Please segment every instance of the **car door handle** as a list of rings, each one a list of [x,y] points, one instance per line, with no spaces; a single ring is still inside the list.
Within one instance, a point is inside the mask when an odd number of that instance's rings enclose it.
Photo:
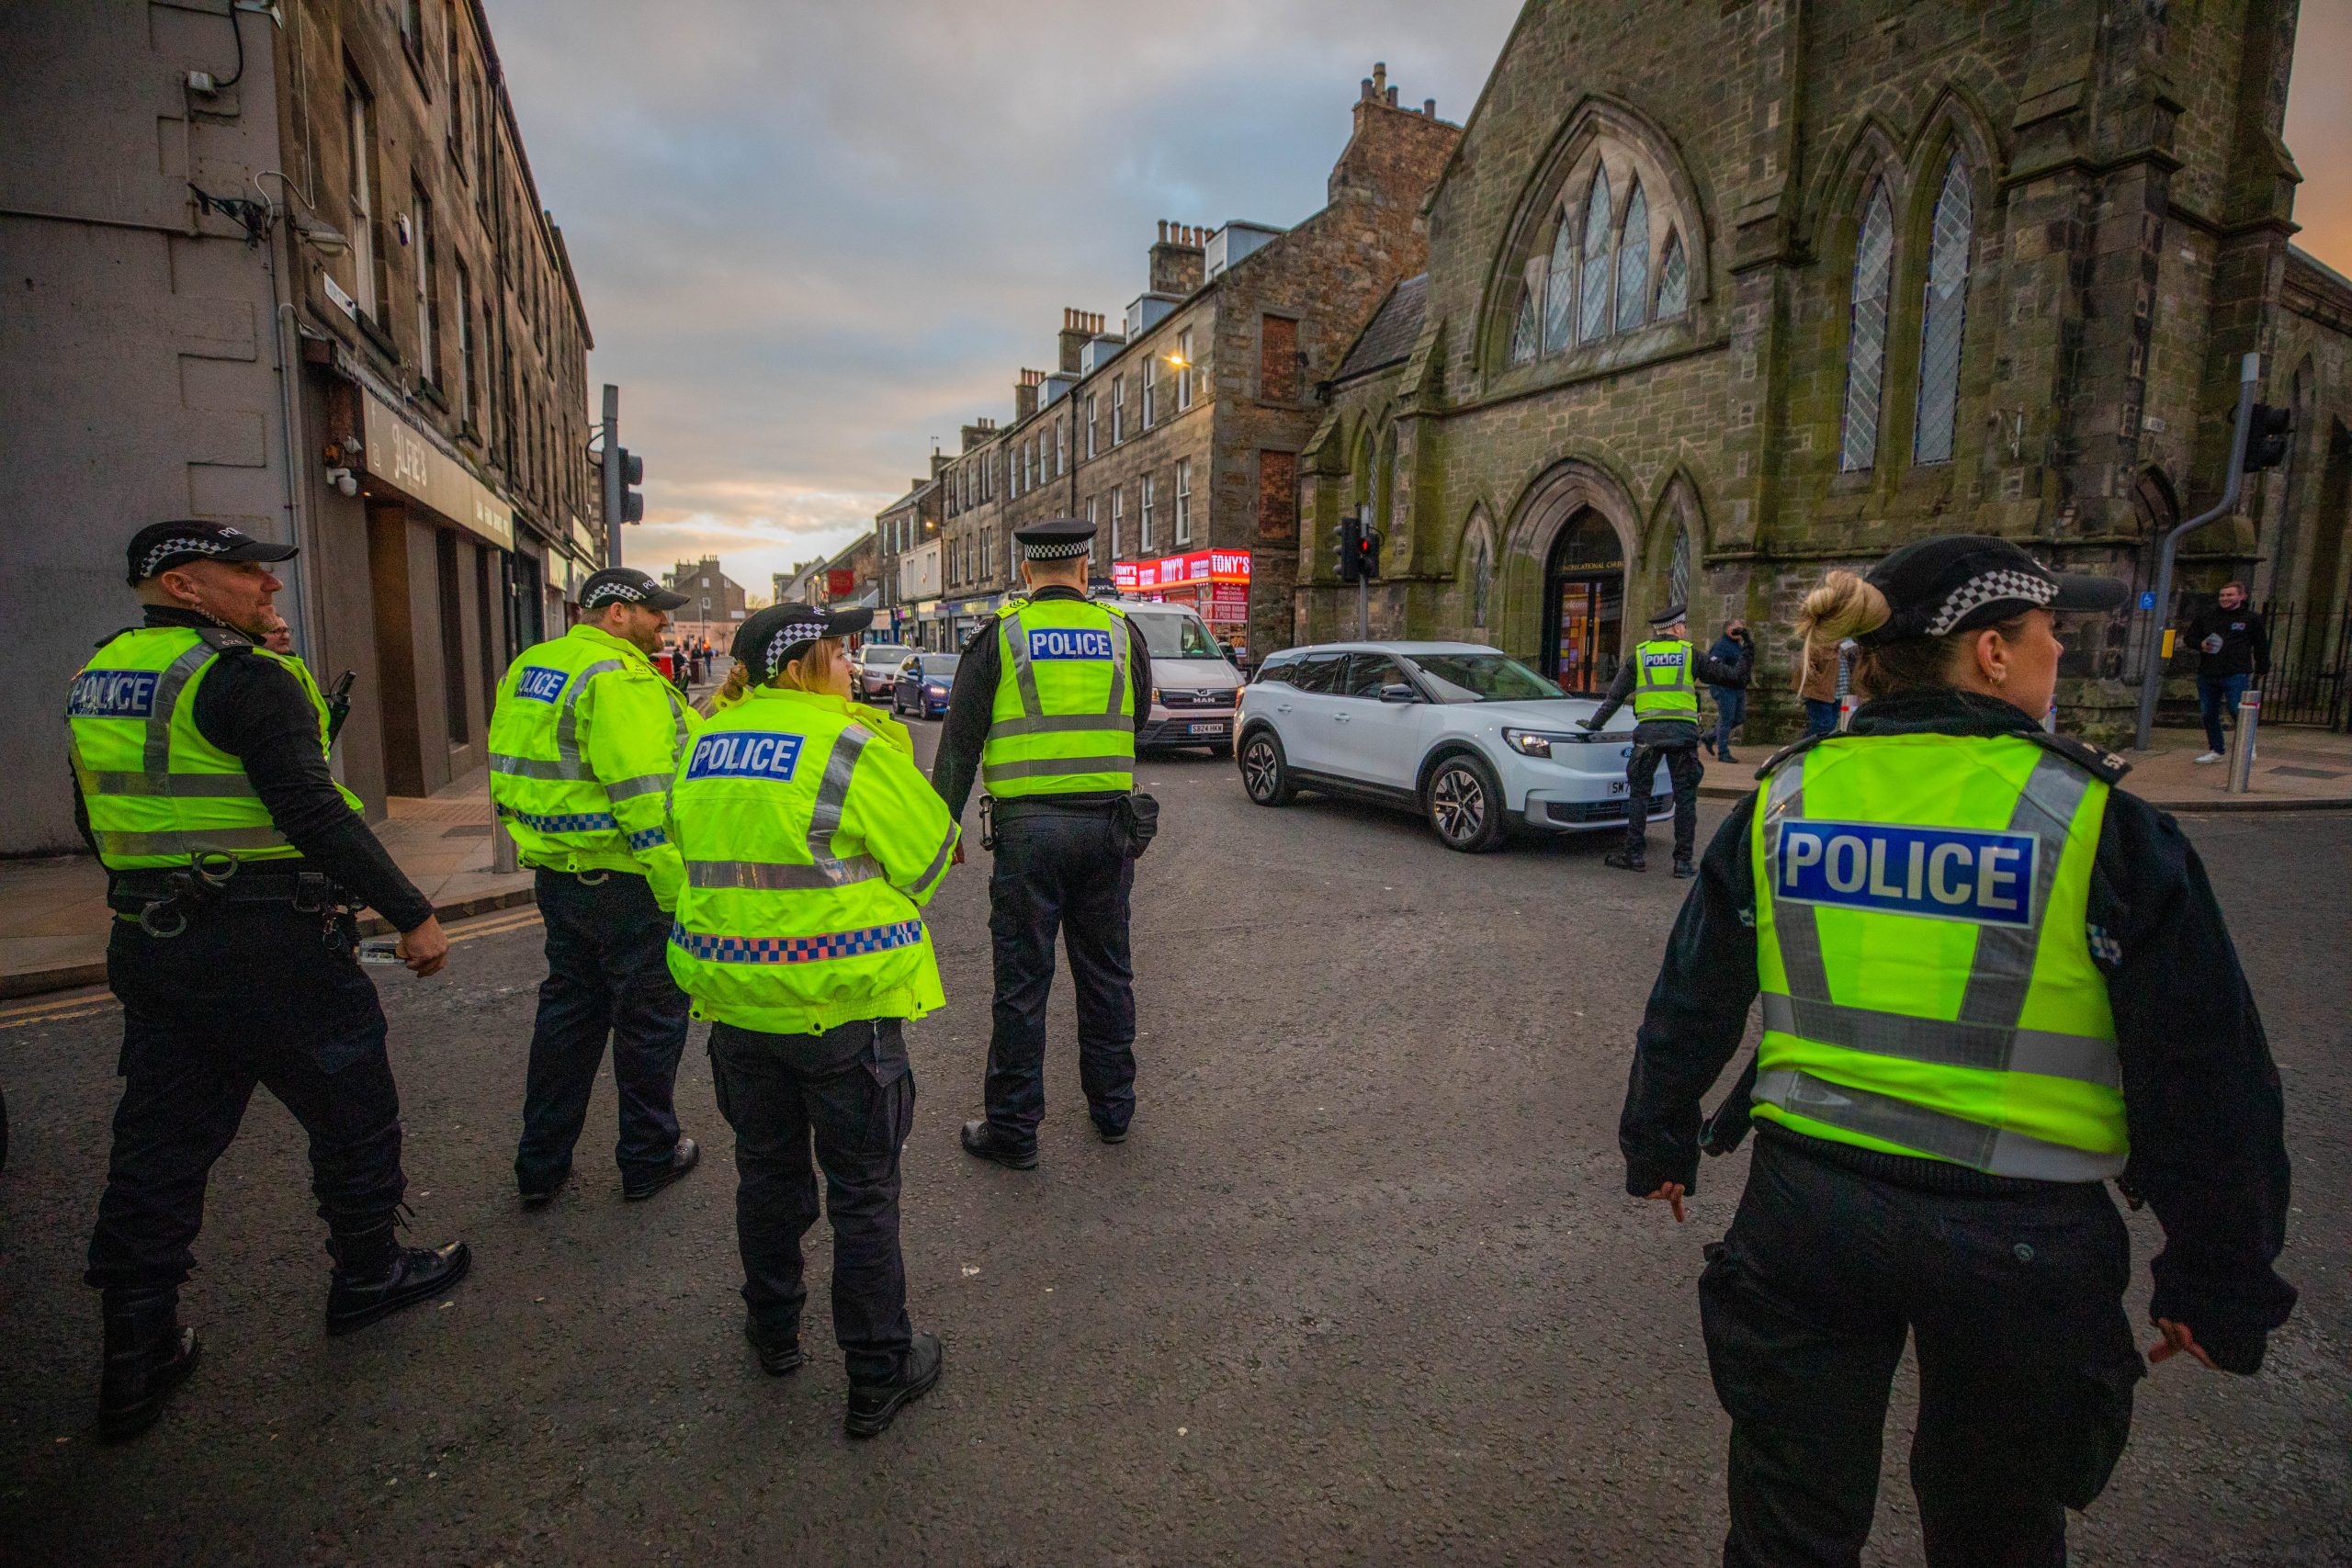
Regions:
[[[1292,705],[1286,703],[1276,705],[1275,711],[1282,713],[1288,713],[1292,711]]]
[[[1346,724],[1351,722],[1351,716],[1342,714],[1334,716],[1335,722],[1340,724]]]

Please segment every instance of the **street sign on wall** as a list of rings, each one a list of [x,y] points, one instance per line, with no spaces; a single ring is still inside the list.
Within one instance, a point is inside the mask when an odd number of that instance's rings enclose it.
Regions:
[[[826,572],[826,586],[829,596],[836,598],[846,596],[855,592],[855,572],[851,570],[835,569]]]
[[[457,461],[422,435],[405,418],[370,392],[363,394],[363,464],[371,477],[500,548],[514,549],[513,510]]]

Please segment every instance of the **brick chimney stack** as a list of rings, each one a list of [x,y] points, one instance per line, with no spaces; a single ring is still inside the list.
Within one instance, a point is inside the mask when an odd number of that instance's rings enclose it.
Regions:
[[[1437,118],[1435,99],[1426,99],[1417,110],[1401,107],[1398,87],[1388,82],[1385,62],[1361,81],[1359,98],[1353,107],[1354,133],[1333,170],[1327,187],[1329,198],[1335,202],[1351,194],[1381,201],[1403,201],[1417,205],[1445,163],[1460,135],[1460,128]]]
[[[1154,292],[1185,297],[1203,286],[1206,230],[1164,220],[1159,222],[1159,239],[1149,251],[1148,288]]]
[[[1074,376],[1079,374],[1080,367],[1080,355],[1084,344],[1101,327],[1102,316],[1066,307],[1062,327],[1057,335],[1057,366],[1060,373]]]
[[[1040,386],[1044,378],[1044,372],[1025,367],[1019,372],[1019,378],[1014,389],[1014,423],[1018,423],[1034,416],[1037,411]]]

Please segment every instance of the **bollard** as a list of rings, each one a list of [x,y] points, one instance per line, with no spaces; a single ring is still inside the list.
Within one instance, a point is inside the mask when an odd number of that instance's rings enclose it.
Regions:
[[[2250,687],[2243,694],[2239,703],[2226,790],[2233,794],[2247,793],[2250,787],[2251,765],[2255,756],[2260,699],[2259,690]]]
[[[505,830],[493,801],[491,812],[491,870],[493,874],[503,875],[514,874],[519,869],[516,846],[513,836]]]

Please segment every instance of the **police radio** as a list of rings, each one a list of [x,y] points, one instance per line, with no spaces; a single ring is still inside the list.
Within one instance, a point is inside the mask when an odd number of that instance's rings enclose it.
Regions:
[[[351,708],[350,693],[356,679],[356,671],[346,670],[331,688],[322,694],[327,713],[327,740],[331,748],[348,716]]]

